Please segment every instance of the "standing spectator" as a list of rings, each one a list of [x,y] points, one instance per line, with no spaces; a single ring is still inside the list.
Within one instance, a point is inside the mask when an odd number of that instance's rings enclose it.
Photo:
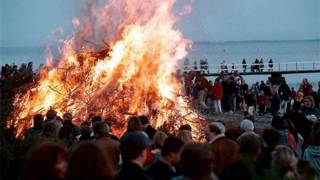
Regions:
[[[264,91],[260,91],[260,95],[259,95],[257,103],[258,103],[259,109],[259,114],[263,116],[265,114],[266,110],[266,96],[264,95]]]
[[[158,133],[157,131],[153,138],[154,146],[154,150],[153,148],[152,153],[154,157],[155,160],[159,159],[161,154],[161,150],[165,141],[167,138],[168,137],[167,134],[162,131],[158,131]]]
[[[94,135],[96,140],[95,143],[100,146],[103,151],[109,156],[111,161],[112,167],[116,172],[117,168],[117,167],[119,163],[120,149],[120,143],[117,141],[112,139],[109,135],[109,128],[105,122],[97,122],[93,124],[93,129]]]
[[[305,78],[305,80],[304,78],[300,88],[302,91],[305,97],[306,96],[311,96],[313,91],[312,86],[308,81],[309,80]]]
[[[243,72],[246,72],[247,66],[247,64],[245,58],[243,58],[242,62],[243,68]]]
[[[222,111],[221,104],[221,100],[223,97],[223,88],[218,79],[216,79],[214,83],[214,85],[212,89],[213,93],[214,101],[214,108],[215,112],[221,113]]]
[[[183,141],[178,138],[174,137],[169,137],[165,140],[161,153],[161,158],[150,165],[146,170],[147,175],[153,179],[156,180],[171,180],[176,174],[176,173],[173,166],[180,162],[180,151],[183,145]]]
[[[41,114],[36,114],[33,118],[33,127],[26,130],[25,137],[26,139],[33,138],[39,139],[43,130],[44,118]]]
[[[81,124],[80,129],[80,133],[81,133],[79,137],[79,141],[81,142],[82,141],[88,141],[92,139],[91,134],[92,133],[91,129],[89,125],[89,123],[85,122]]]
[[[272,127],[276,129],[278,131],[280,135],[279,144],[281,145],[285,145],[289,146],[293,149],[295,150],[297,145],[294,137],[290,131],[288,130],[287,126],[286,121],[278,116],[274,116],[271,123]]]
[[[143,127],[144,132],[148,135],[150,139],[153,139],[153,137],[157,131],[152,127],[149,121],[149,118],[146,116],[139,116],[140,121],[141,120]]]
[[[147,160],[147,151],[151,144],[151,142],[148,136],[144,133],[140,131],[132,131],[134,132],[129,132],[125,134],[123,138],[121,140],[121,146],[120,144],[121,151],[121,155],[123,162],[123,163],[117,176],[116,179],[121,180],[133,179],[146,180],[150,179],[145,173],[143,169],[143,167]]]
[[[253,91],[252,87],[250,90],[248,90],[246,95],[245,98],[247,106],[247,111],[250,116],[253,116],[254,112],[255,99],[254,95],[255,96],[253,92]]]
[[[273,70],[273,60],[271,58],[268,63],[269,67],[269,72],[272,72]]]
[[[192,134],[191,131],[187,130],[179,130],[177,134],[177,138],[181,139],[185,144],[193,142]]]
[[[281,100],[279,95],[278,95],[277,91],[273,90],[271,100],[270,98],[271,104],[271,109],[270,107],[271,112],[273,115],[277,115],[279,113]]]
[[[55,144],[48,143],[44,143],[35,149],[27,155],[26,161],[24,165],[23,171],[22,180],[54,180],[65,179],[68,165],[66,161],[66,151],[62,147]]]
[[[225,134],[225,129],[224,125],[220,122],[214,122],[209,124],[205,130],[205,133],[206,139],[210,145],[213,155],[213,166],[214,172],[218,174],[227,166],[234,162],[235,162],[237,156],[238,150],[239,149],[238,144],[231,140],[226,138],[224,132]]]
[[[57,112],[55,110],[51,109],[47,111],[46,116],[45,124],[47,124],[51,122],[52,123],[56,126],[58,133],[63,125],[61,121],[59,119],[57,115]]]
[[[263,72],[264,68],[264,64],[263,59],[262,57],[259,63],[260,65],[260,72]]]
[[[205,111],[209,110],[208,109],[208,107],[205,102],[206,91],[207,91],[209,86],[208,82],[206,78],[199,74],[197,74],[196,78],[195,82],[196,81],[197,86],[199,90],[198,95],[198,102],[201,108]]]
[[[280,111],[280,113],[286,113],[287,111],[287,106],[289,101],[290,93],[290,89],[286,82],[287,81],[283,81],[279,88],[278,92],[280,96],[281,100]]]
[[[113,168],[108,155],[104,153],[102,149],[97,145],[91,142],[85,142],[78,144],[75,148],[71,150],[68,160],[69,165],[67,173],[67,180],[89,180],[94,179],[98,180],[107,179],[114,179],[115,172]]]

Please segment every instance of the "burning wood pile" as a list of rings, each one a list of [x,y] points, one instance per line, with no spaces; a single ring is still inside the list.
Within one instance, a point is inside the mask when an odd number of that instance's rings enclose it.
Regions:
[[[118,125],[112,131],[120,136],[125,129],[127,115],[149,115],[152,125],[158,128],[163,127],[173,133],[181,124],[190,124],[194,130],[194,136],[199,137],[202,125],[200,118],[190,107],[189,101],[180,95],[181,83],[174,74],[178,61],[187,55],[187,49],[191,44],[189,40],[184,38],[179,30],[174,26],[178,18],[171,12],[176,0],[165,0],[161,1],[155,0],[148,1],[142,0],[111,0],[106,4],[97,3],[86,4],[87,12],[83,18],[73,20],[76,31],[71,37],[64,41],[61,49],[61,58],[57,64],[48,63],[47,68],[41,69],[37,82],[24,93],[17,94],[14,101],[14,111],[10,116],[9,126],[12,125],[17,128],[17,136],[21,136],[24,129],[32,126],[32,116],[38,113],[44,113],[51,108],[57,111],[60,115],[66,112],[71,112],[76,119],[84,120],[92,113],[100,115],[106,119],[110,117],[116,120]],[[94,48],[87,45],[84,39],[90,40],[90,42],[106,42],[104,47],[98,51]],[[49,63],[53,60],[49,58]]]

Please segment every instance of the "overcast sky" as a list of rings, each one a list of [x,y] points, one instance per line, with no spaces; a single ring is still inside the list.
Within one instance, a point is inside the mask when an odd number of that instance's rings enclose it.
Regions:
[[[179,26],[187,37],[195,41],[230,41],[253,40],[289,40],[312,39],[320,39],[320,0],[194,0],[192,13],[182,19]],[[0,46],[34,46],[43,45],[53,33],[55,29],[61,26],[65,29],[71,29],[71,20],[76,15],[78,7],[76,3],[80,0],[0,0],[0,14],[1,18],[0,27]]]

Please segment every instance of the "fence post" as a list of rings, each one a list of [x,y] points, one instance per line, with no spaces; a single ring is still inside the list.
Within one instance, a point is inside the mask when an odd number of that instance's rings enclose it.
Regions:
[[[298,62],[296,62],[296,71],[298,71]]]

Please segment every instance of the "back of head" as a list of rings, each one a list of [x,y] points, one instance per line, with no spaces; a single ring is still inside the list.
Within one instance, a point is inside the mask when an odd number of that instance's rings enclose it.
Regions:
[[[71,180],[82,179],[109,179],[114,177],[115,173],[112,167],[111,162],[106,154],[101,150],[99,146],[91,142],[85,142],[79,144],[70,151],[69,160],[69,165],[67,175],[67,179],[73,179]]]
[[[184,175],[190,178],[194,178],[204,176],[209,174],[213,172],[213,155],[209,145],[208,144],[194,143],[189,143],[191,144],[186,144],[182,149],[181,155],[181,159],[180,163],[183,169],[183,171]]]
[[[22,179],[32,179],[36,180],[47,179],[58,179],[56,170],[55,169],[56,164],[61,160],[65,159],[66,155],[66,153],[65,149],[58,145],[51,143],[44,143],[39,146],[28,154],[26,158],[25,164],[24,166]]]
[[[187,130],[181,130],[179,131],[178,132],[177,137],[183,141],[185,143],[189,143],[193,141],[193,140],[192,136],[191,131]]]
[[[36,128],[37,127],[42,127],[43,125],[44,119],[43,115],[39,114],[37,114],[33,117],[33,121],[34,125],[32,125]]]
[[[274,148],[277,144],[278,146],[278,143],[280,139],[280,134],[276,129],[272,128],[266,128],[263,132],[263,136],[262,134],[263,139],[268,146],[269,147]]]
[[[149,120],[147,116],[141,115],[143,116],[140,116],[138,117],[143,125],[149,124]]]
[[[135,131],[141,131],[143,130],[143,126],[141,120],[137,117],[133,116],[128,118],[128,123],[127,130],[128,132]]]
[[[168,137],[165,141],[163,147],[161,151],[161,155],[164,156],[166,156],[171,153],[178,153],[181,149],[184,143],[183,142],[181,139],[174,137]]]
[[[156,132],[153,138],[153,143],[154,141],[155,148],[159,148],[160,149],[162,148],[164,143],[168,136],[167,135],[167,134],[162,131],[157,131],[159,132]]]
[[[94,123],[102,121],[102,120],[101,116],[93,116],[91,120],[92,122],[93,125]]]
[[[64,113],[63,116],[62,116],[64,121],[71,121],[72,123],[72,118],[73,118],[71,113]]]
[[[185,130],[192,131],[192,127],[188,124],[183,124],[185,125],[181,125],[179,129],[179,132],[181,130]]]
[[[57,114],[58,113],[54,110],[51,109],[47,111],[46,117],[48,120],[52,120],[56,118]]]
[[[254,126],[253,122],[247,119],[245,119],[241,121],[240,126],[241,129],[247,132],[250,131],[254,131]]]
[[[292,179],[289,177],[295,176],[296,167],[298,160],[295,155],[293,151],[288,147],[283,145],[278,145],[272,153],[272,163],[271,161],[272,168],[273,168],[278,171],[281,176],[285,178],[289,178]]]
[[[58,136],[58,129],[57,125],[53,122],[51,122],[47,123],[44,127],[43,132],[43,134],[45,137],[49,137],[54,138]]]
[[[283,119],[279,116],[274,116],[272,120],[272,127],[273,127],[278,130],[282,130],[285,129],[285,123]]]
[[[220,122],[213,122],[208,125],[210,131],[217,134],[223,134],[225,133],[225,129],[224,125]]]
[[[244,154],[254,157],[258,156],[261,149],[262,145],[260,138],[256,135],[251,133],[250,134],[246,134],[240,138],[239,142],[240,146],[240,153]]]
[[[108,125],[104,122],[98,121],[100,122],[95,122],[93,125],[93,131],[95,136],[98,137],[103,137],[108,135],[109,134],[109,130]]]
[[[124,162],[129,162],[138,158],[141,153],[147,148],[151,145],[150,139],[149,138],[144,132],[140,131],[134,131],[132,132],[128,132],[121,138],[120,143],[121,155]]]

